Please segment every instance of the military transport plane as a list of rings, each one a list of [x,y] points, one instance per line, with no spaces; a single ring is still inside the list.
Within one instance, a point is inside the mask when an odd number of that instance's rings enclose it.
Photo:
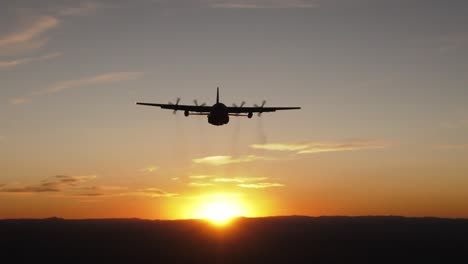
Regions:
[[[285,110],[302,109],[299,107],[264,107],[266,102],[264,100],[261,106],[255,105],[252,107],[244,107],[245,102],[243,102],[238,106],[234,104],[230,107],[227,106],[219,101],[219,88],[218,86],[217,91],[216,103],[212,106],[208,106],[204,103],[200,105],[194,100],[195,105],[179,105],[180,99],[179,97],[174,105],[171,103],[167,104],[145,103],[138,102],[135,104],[139,105],[156,106],[165,109],[173,110],[174,115],[178,111],[184,111],[184,116],[195,115],[204,115],[208,117],[208,123],[216,126],[220,126],[229,123],[229,116],[245,116],[252,119],[253,113],[258,113],[258,116],[265,112],[274,112],[278,110]]]

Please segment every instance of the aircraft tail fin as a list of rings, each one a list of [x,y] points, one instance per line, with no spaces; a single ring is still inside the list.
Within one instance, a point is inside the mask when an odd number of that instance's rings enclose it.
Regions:
[[[217,92],[216,103],[219,103],[219,87],[217,87]]]

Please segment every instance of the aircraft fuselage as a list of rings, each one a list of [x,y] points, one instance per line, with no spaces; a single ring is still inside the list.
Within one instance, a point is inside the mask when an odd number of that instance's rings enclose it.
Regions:
[[[184,115],[187,117],[191,115],[206,116],[210,125],[221,126],[229,123],[230,115],[239,117],[240,116],[244,116],[252,119],[254,113],[258,113],[258,116],[265,112],[274,112],[278,110],[285,110],[300,109],[300,107],[264,107],[266,100],[260,105],[255,105],[252,107],[244,107],[245,102],[242,102],[239,107],[234,104],[230,107],[228,107],[224,104],[220,102],[219,93],[219,87],[217,87],[216,102],[213,106],[208,106],[204,103],[200,105],[194,100],[195,105],[179,105],[180,98],[178,98],[175,104],[169,102],[168,104],[152,103],[143,103],[137,102],[136,104],[140,105],[155,106],[160,107],[163,109],[168,109],[173,110],[174,115],[178,111],[184,111]]]
[[[229,123],[229,116],[227,106],[221,103],[217,103],[212,106],[212,107],[211,111],[208,116],[208,122],[213,125],[218,126],[224,125]]]

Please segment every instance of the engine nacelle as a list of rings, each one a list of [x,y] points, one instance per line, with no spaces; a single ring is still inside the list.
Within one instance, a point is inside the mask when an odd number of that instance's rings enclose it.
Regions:
[[[250,112],[248,114],[248,118],[252,118],[253,114],[254,113]]]
[[[189,112],[187,109],[185,112],[184,110],[184,114],[187,118],[188,117],[190,113]]]

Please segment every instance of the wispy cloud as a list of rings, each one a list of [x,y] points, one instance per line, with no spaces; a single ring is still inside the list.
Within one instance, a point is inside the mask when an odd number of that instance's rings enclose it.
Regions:
[[[296,8],[315,8],[319,6],[319,0],[152,0],[163,7],[169,7],[173,8],[182,7],[226,8],[233,9],[265,9]]]
[[[318,0],[212,0],[210,1],[203,1],[211,7],[216,8],[223,8],[246,9],[250,9],[263,8],[261,9],[270,8],[313,8],[318,7]]]
[[[262,183],[248,183],[238,184],[239,187],[246,188],[251,188],[260,189],[276,187],[283,187],[284,185],[285,184],[275,183],[268,183],[264,182]]]
[[[437,146],[438,148],[443,149],[451,149],[455,150],[468,149],[468,144],[447,144],[445,145],[441,145]]]
[[[76,187],[76,186],[97,177],[93,175],[85,176],[77,176],[55,175],[57,176],[50,177],[39,184],[34,185],[22,186],[6,187],[0,188],[0,192],[17,193],[31,193],[54,192],[59,192],[69,188]]]
[[[297,143],[271,143],[267,144],[254,144],[250,146],[251,148],[256,149],[266,150],[277,151],[300,151],[305,150],[310,148],[310,143],[301,143],[303,144]]]
[[[389,144],[388,142],[378,141],[351,141],[349,142],[319,142],[297,143],[284,143],[262,144],[254,144],[249,147],[254,149],[276,151],[281,151],[294,152],[298,154],[309,154],[325,152],[353,151],[356,150],[371,149],[386,148]]]
[[[212,175],[192,175],[190,176],[189,177],[189,178],[194,179],[205,179],[213,177]]]
[[[47,41],[47,40],[43,35],[47,32],[57,27],[59,23],[58,19],[52,16],[40,16],[33,19],[23,27],[14,32],[4,36],[0,36],[0,50],[2,50],[2,54],[14,53],[26,50],[35,49],[43,46]]]
[[[145,74],[142,72],[114,72],[110,73],[107,73],[75,80],[70,80],[59,82],[44,90],[33,94],[37,95],[44,94],[55,93],[69,89],[82,87],[101,84],[106,84],[123,81],[134,80],[141,78]]]
[[[244,194],[242,193],[209,193],[211,194],[206,194],[191,196],[185,196],[182,198],[197,200],[206,200],[211,201],[216,200],[233,199],[238,198],[244,196]]]
[[[6,61],[0,61],[0,70],[10,69],[22,65],[37,61],[43,61],[55,58],[61,56],[61,53],[56,52],[58,53],[51,53],[46,55],[35,57],[29,57]]]
[[[190,181],[189,186],[194,187],[204,187],[213,186],[213,184],[212,183],[202,182],[191,182]]]
[[[210,156],[196,159],[192,159],[193,163],[199,164],[203,164],[216,166],[232,164],[250,162],[262,160],[270,160],[270,158],[268,158],[260,156],[252,155],[247,155],[249,156],[244,156],[235,158],[231,156]]]
[[[152,173],[160,169],[159,168],[158,166],[152,166],[154,165],[150,166],[149,166],[140,170],[141,172],[148,173]]]
[[[132,190],[126,187],[116,186],[90,186],[92,187],[76,188],[77,192],[73,192],[68,195],[75,197],[82,197],[86,198],[93,197],[105,198],[120,197],[137,197],[164,198],[173,197],[179,194],[164,191],[158,188],[144,188],[140,189]]]
[[[75,89],[85,87],[96,85],[102,85],[124,81],[136,80],[144,76],[144,72],[110,72],[112,73],[107,73],[84,78],[80,79],[63,81],[54,84],[46,89],[40,91],[34,92],[26,96],[13,98],[9,100],[10,104],[15,105],[23,104],[29,102],[34,96],[38,96],[55,93],[71,89]]]
[[[167,192],[157,188],[145,188],[143,189],[139,189],[135,192],[129,193],[131,195],[140,195],[152,197],[170,197],[175,196],[178,194],[174,193]]]
[[[15,98],[11,98],[8,100],[11,105],[19,105],[24,104],[29,102],[31,100],[27,97],[17,97]]]
[[[193,175],[196,177],[190,177],[190,178],[198,180],[204,180],[206,181],[201,181],[189,182],[188,185],[192,187],[204,187],[213,186],[216,184],[234,184],[249,183],[253,183],[267,180],[269,178],[265,177],[218,177],[214,178],[214,176],[208,175]]]
[[[265,177],[236,177],[232,178],[217,178],[213,179],[214,182],[229,183],[238,183],[255,182],[262,181],[268,179]]]
[[[55,6],[35,9],[28,13],[28,16],[20,16],[18,20],[20,21],[19,25],[10,33],[0,37],[0,55],[11,55],[19,53],[27,52],[41,48],[47,44],[49,40],[46,34],[60,25],[62,19],[72,16],[81,16],[94,13],[94,12],[103,5],[93,1],[74,1],[67,3],[69,5]],[[31,12],[37,14],[31,17]]]
[[[55,175],[57,176],[50,177],[35,185],[24,185],[14,184],[10,185],[6,184],[0,184],[0,193],[8,193],[12,194],[17,193],[56,193],[54,194],[60,193],[66,196],[75,197],[98,197],[103,198],[127,196],[154,197],[169,197],[176,196],[176,193],[167,192],[158,188],[150,188],[130,189],[124,186],[118,186],[106,185],[100,186],[88,184],[97,177],[95,175],[79,176]]]
[[[58,7],[56,13],[60,16],[79,16],[88,15],[93,13],[97,11],[98,9],[99,8],[103,6],[102,3],[95,2],[89,1],[85,2],[81,2],[77,1],[78,2],[76,6],[74,6]]]

